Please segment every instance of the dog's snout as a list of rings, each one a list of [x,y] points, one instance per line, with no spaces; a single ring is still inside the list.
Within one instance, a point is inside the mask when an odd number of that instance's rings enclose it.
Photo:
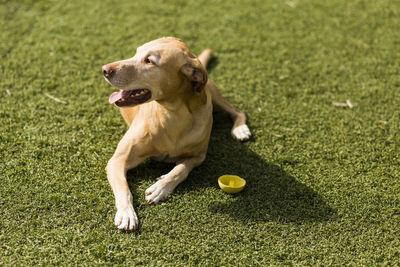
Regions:
[[[115,72],[111,65],[112,64],[106,64],[108,65],[104,65],[102,68],[103,75],[107,78],[111,78],[112,76]]]

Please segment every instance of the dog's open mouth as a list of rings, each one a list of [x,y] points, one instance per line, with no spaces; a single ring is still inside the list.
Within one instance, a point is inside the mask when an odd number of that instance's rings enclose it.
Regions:
[[[109,103],[117,105],[119,107],[123,107],[137,105],[145,102],[151,98],[151,91],[148,89],[143,88],[143,89],[126,90],[122,90],[119,92],[115,92],[110,95],[109,99]]]

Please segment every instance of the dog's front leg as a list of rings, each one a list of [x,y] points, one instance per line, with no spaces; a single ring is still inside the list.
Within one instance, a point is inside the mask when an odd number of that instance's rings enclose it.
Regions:
[[[128,185],[126,177],[126,171],[131,168],[135,167],[144,159],[135,155],[132,151],[135,147],[132,143],[131,135],[128,132],[120,142],[113,156],[109,161],[106,168],[108,180],[112,188],[115,198],[115,202],[117,210],[114,221],[116,226],[122,230],[129,230],[138,229],[139,221],[133,206],[133,198]]]
[[[122,230],[132,230],[138,227],[138,218],[134,210],[133,206],[132,195],[129,188],[126,178],[126,161],[122,158],[114,157],[110,159],[107,165],[107,177],[110,184],[112,188],[115,198],[115,202],[117,209],[114,222],[117,227]]]
[[[205,159],[205,155],[198,157],[190,158],[177,162],[176,166],[167,174],[162,176],[161,179],[148,188],[145,192],[146,196],[146,199],[149,204],[154,204],[159,202],[165,200],[168,196],[179,184],[185,180],[192,169],[197,166],[201,164]]]

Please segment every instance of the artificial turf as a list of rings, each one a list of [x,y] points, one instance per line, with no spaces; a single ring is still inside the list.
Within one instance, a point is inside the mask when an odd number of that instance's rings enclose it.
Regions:
[[[4,1],[0,2],[0,120],[0,183],[0,266],[29,265],[199,265],[400,265],[400,148],[400,116],[399,112],[400,92],[400,5],[398,1],[380,0],[326,1],[320,0],[162,1]],[[133,56],[138,45],[162,36],[178,36],[196,53],[211,47],[215,56],[210,65],[209,74],[229,101],[247,112],[254,139],[242,144],[230,138],[231,123],[227,114],[216,109],[209,151],[206,161],[192,172],[163,205],[147,205],[143,192],[161,175],[169,171],[173,165],[147,161],[127,174],[141,224],[139,230],[131,233],[120,232],[113,225],[114,199],[103,169],[127,127],[117,109],[106,102],[113,89],[102,78],[101,65]],[[217,177],[227,173],[240,175],[247,180],[247,188],[236,196],[227,195],[218,188]],[[61,104],[48,97],[46,93],[67,102]],[[349,100],[353,107],[336,105]]]

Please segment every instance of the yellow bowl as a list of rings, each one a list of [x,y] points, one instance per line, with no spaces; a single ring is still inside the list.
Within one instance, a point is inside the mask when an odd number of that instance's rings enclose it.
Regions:
[[[218,182],[221,189],[225,192],[230,194],[234,194],[239,192],[242,191],[246,184],[246,181],[238,176],[234,175],[223,175],[218,178]]]

